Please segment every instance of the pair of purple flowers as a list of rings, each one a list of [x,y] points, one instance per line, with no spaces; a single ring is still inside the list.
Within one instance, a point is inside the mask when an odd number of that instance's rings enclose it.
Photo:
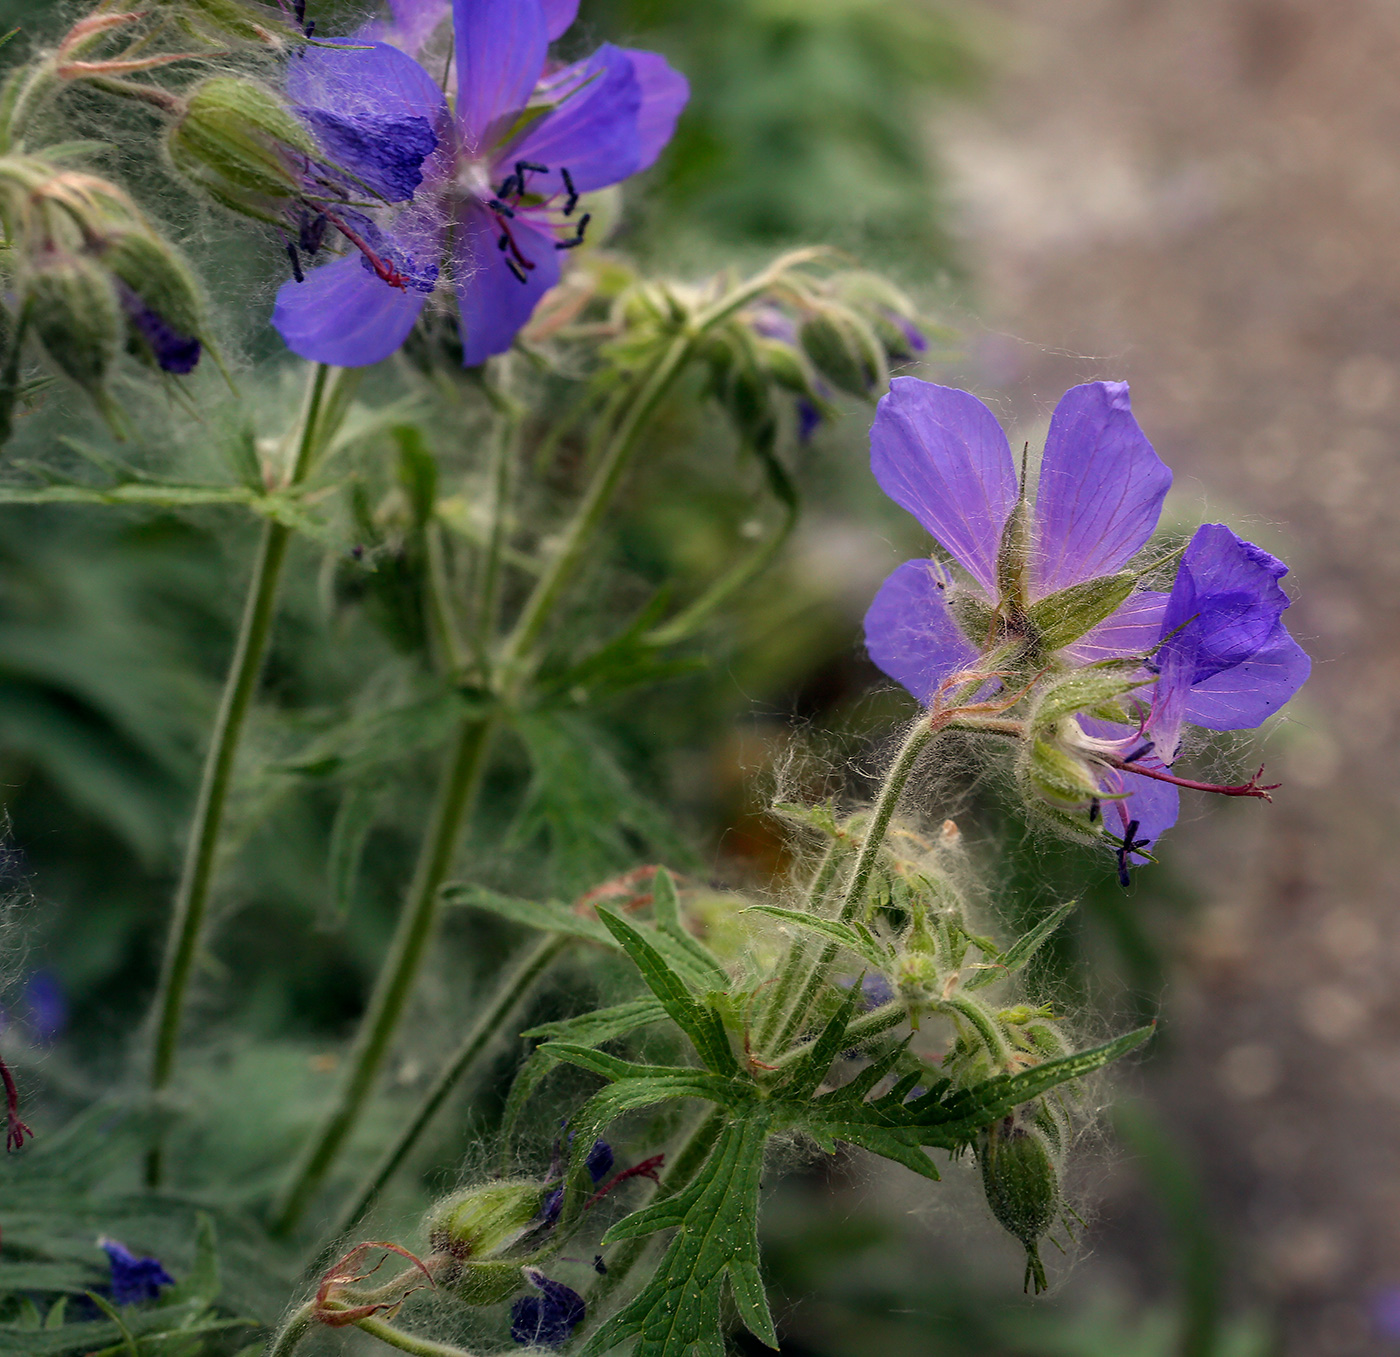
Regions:
[[[1060,401],[1050,424],[1033,512],[1024,501],[1008,441],[990,410],[971,394],[910,378],[896,378],[880,405],[871,435],[873,473],[883,490],[926,528],[966,575],[955,579],[939,560],[906,561],[885,581],[864,620],[871,659],[922,702],[929,703],[946,678],[977,668],[990,645],[1037,645],[1026,616],[1047,600],[1071,603],[1125,568],[1154,532],[1172,477],[1136,423],[1124,383],[1098,382],[1071,388]],[[1217,732],[1255,728],[1281,707],[1305,682],[1311,663],[1281,621],[1289,600],[1278,583],[1287,568],[1273,556],[1218,523],[1199,527],[1182,555],[1171,592],[1137,589],[1082,635],[1033,660],[1054,674],[1110,661],[1128,662],[1132,689],[1125,699],[1137,720],[1127,725],[1082,713],[1058,737],[1097,779],[1097,791],[1079,809],[1115,842],[1121,876],[1177,820],[1179,785],[1249,795],[1264,789],[1211,787],[1171,774],[1187,723]],[[1008,524],[1020,533],[1024,566],[1008,598]]]
[[[554,66],[547,50],[575,19],[579,0],[391,0],[393,22],[372,24],[342,48],[314,46],[293,58],[287,84],[289,98],[338,171],[384,206],[309,208],[291,247],[296,274],[279,292],[273,322],[292,351],[312,361],[358,367],[381,361],[403,344],[445,272],[456,293],[466,367],[506,350],[545,292],[559,280],[561,254],[584,241],[590,216],[580,209],[580,196],[618,183],[651,165],[669,140],[688,95],[687,82],[656,54],[605,45],[584,61]],[[450,8],[453,28],[450,68],[456,79],[455,105],[416,59]],[[317,253],[328,223],[357,248],[345,257],[302,274],[298,252]]]

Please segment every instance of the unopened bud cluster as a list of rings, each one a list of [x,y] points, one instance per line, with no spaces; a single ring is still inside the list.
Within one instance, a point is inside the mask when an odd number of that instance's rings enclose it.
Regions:
[[[106,384],[123,349],[150,365],[179,376],[190,373],[201,357],[205,324],[199,287],[180,254],[153,229],[122,189],[97,176],[56,166],[38,158],[15,156],[0,159],[0,201],[12,226],[14,315],[7,314],[8,361],[15,365],[25,331],[33,329],[52,362],[93,397],[106,414],[115,414]]]

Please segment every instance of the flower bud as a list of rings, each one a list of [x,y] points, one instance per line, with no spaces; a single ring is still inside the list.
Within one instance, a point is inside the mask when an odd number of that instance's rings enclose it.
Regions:
[[[852,312],[841,307],[827,305],[803,322],[799,331],[801,346],[819,372],[838,388],[858,397],[869,398],[872,392],[884,384],[886,373],[884,353],[869,326]]]
[[[106,408],[105,378],[122,345],[125,328],[118,292],[113,277],[94,260],[86,256],[54,253],[31,267],[21,284],[22,308],[53,362]]]
[[[169,132],[168,147],[173,165],[181,174],[221,204],[238,213],[275,225],[284,225],[285,213],[301,197],[306,161],[321,155],[307,131],[278,96],[257,83],[236,77],[215,77],[198,86],[187,98],[185,110]]]
[[[131,325],[132,346],[139,355],[167,372],[188,374],[199,361],[203,326],[202,303],[197,283],[175,251],[156,236],[140,231],[125,231],[109,236],[97,255],[117,280],[117,293]]]
[[[1025,1246],[1027,1257],[1025,1287],[1039,1295],[1048,1285],[1038,1249],[1039,1240],[1049,1231],[1059,1213],[1061,1201],[1057,1170],[1040,1131],[1018,1124],[1014,1114],[984,1130],[979,1136],[977,1151],[985,1196],[996,1219]]]
[[[1086,807],[1102,795],[1094,768],[1087,759],[1067,749],[1057,741],[1036,736],[1027,743],[1023,763],[1024,781],[1033,793],[1059,810],[1072,810]]]
[[[225,38],[232,38],[266,47],[277,48],[302,36],[272,10],[262,5],[250,3],[245,0],[173,0],[171,6],[186,19]]]
[[[515,1181],[489,1184],[466,1190],[446,1199],[433,1208],[425,1223],[430,1241],[435,1251],[448,1253],[461,1260],[492,1258],[502,1254],[538,1221],[548,1189],[534,1181]]]

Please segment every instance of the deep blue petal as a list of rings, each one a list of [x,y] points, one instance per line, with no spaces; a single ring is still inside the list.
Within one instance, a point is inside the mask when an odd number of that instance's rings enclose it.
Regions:
[[[547,1277],[535,1268],[523,1268],[527,1280],[543,1293],[542,1297],[521,1297],[512,1306],[511,1336],[518,1344],[553,1347],[562,1346],[585,1316],[586,1306],[581,1296],[565,1285]]]
[[[175,1280],[165,1270],[157,1258],[151,1257],[137,1257],[118,1241],[103,1239],[98,1242],[108,1256],[111,1267],[111,1292],[114,1302],[120,1306],[140,1303],[158,1298],[162,1287],[173,1285]]]
[[[348,172],[351,193],[361,184],[389,203],[405,202],[412,198],[423,181],[423,163],[439,144],[439,139],[428,119],[420,116],[380,115],[346,116],[327,110],[302,105],[295,110],[314,132],[332,167]]]
[[[1146,543],[1155,528],[1173,476],[1154,451],[1131,412],[1127,384],[1119,382],[1094,382],[1067,390],[1053,414],[1042,460],[1035,510],[1035,591],[1038,597],[1117,570]]]
[[[657,53],[626,49],[642,91],[642,104],[637,123],[640,155],[637,171],[649,169],[672,138],[679,117],[689,99],[690,89],[687,78],[675,70]]]
[[[446,109],[446,100],[438,84],[417,62],[403,52],[382,42],[368,47],[308,47],[289,62],[286,89],[293,104],[330,111],[346,118],[424,118],[436,130]]]
[[[594,1185],[600,1184],[612,1170],[614,1163],[614,1153],[609,1143],[600,1139],[595,1141],[586,1158],[586,1166]]]
[[[497,247],[501,229],[494,217],[483,209],[472,206],[460,216],[455,241],[455,265],[465,367],[475,367],[510,348],[518,331],[526,324],[541,296],[558,281],[561,266],[553,242],[519,218],[511,223],[512,236],[521,252],[535,267],[527,272],[523,283],[511,271],[504,252]]]
[[[1235,730],[1256,728],[1281,707],[1297,692],[1310,673],[1311,660],[1279,620],[1270,638],[1252,657],[1193,686],[1185,700],[1184,714],[1187,721],[1210,730]]]
[[[556,40],[564,34],[576,19],[580,0],[542,0],[547,30],[547,35],[550,41]]]
[[[427,301],[421,290],[392,288],[363,267],[361,255],[355,253],[308,272],[303,284],[289,279],[279,291],[272,322],[292,351],[311,361],[346,367],[368,366],[393,354],[407,337]]]
[[[558,74],[550,82],[566,92],[560,105],[499,156],[504,171],[517,160],[527,160],[548,167],[547,175],[532,174],[528,180],[532,193],[563,194],[566,190],[560,170],[566,168],[576,189],[585,192],[617,183],[636,172],[642,161],[638,125],[643,91],[628,53],[607,44],[587,60]]]
[[[458,73],[457,118],[467,150],[476,155],[487,149],[505,121],[526,107],[545,65],[549,38],[541,0],[454,0],[455,59]]]

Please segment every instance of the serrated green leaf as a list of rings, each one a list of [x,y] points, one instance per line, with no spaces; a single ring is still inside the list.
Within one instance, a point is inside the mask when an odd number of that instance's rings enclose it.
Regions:
[[[674,879],[668,870],[662,867],[657,869],[652,883],[653,913],[658,931],[672,939],[692,957],[697,967],[708,976],[707,984],[722,989],[728,989],[730,977],[718,959],[685,928],[679,909],[679,898]]]
[[[822,918],[803,911],[768,905],[758,904],[746,908],[745,912],[758,912],[814,933],[854,953],[877,969],[886,969],[892,961],[888,953],[877,946],[868,931],[863,933],[852,926],[839,921]]]
[[[444,904],[483,909],[521,925],[545,931],[560,932],[590,940],[612,949],[617,945],[608,930],[596,920],[576,912],[569,906],[557,901],[537,902],[505,896],[473,884],[448,885],[443,888],[441,897]]]
[[[735,1075],[739,1068],[722,1022],[716,1013],[693,996],[686,982],[651,941],[618,914],[599,908],[599,918],[636,965],[644,981],[664,1006],[674,1022],[688,1036],[707,1068],[721,1075]]]
[[[381,782],[366,780],[352,783],[345,789],[333,821],[327,855],[327,882],[330,911],[337,921],[343,921],[349,915],[366,840],[379,812],[385,790]]]
[[[724,1357],[721,1317],[722,1287],[726,1278],[744,1326],[768,1347],[776,1348],[778,1342],[761,1281],[757,1235],[758,1198],[764,1152],[772,1124],[763,1112],[753,1112],[725,1127],[703,1168],[687,1189],[619,1221],[603,1239],[606,1244],[674,1227],[677,1231],[659,1266],[639,1295],[601,1326],[584,1345],[579,1357],[596,1357],[634,1339],[633,1357]]]
[[[195,1256],[192,1268],[187,1275],[165,1293],[161,1300],[163,1306],[197,1303],[210,1307],[218,1297],[221,1289],[215,1227],[212,1217],[203,1211],[196,1216]]]
[[[1024,967],[1034,956],[1041,946],[1056,932],[1077,906],[1077,901],[1060,907],[1033,929],[1022,937],[1000,957],[997,963],[979,972],[964,983],[963,988],[969,990],[985,987]]]
[[[523,1031],[520,1035],[526,1038],[556,1039],[580,1045],[595,1046],[627,1034],[639,1027],[666,1020],[667,1014],[663,1005],[654,996],[640,999],[583,1014],[573,1018],[548,1022]]]
[[[860,985],[856,984],[851,989],[835,1013],[806,1053],[795,1065],[779,1086],[780,1095],[785,1099],[799,1100],[808,1098],[817,1089],[846,1043],[846,1033],[856,1009],[863,998]]]
[[[484,713],[484,705],[455,691],[435,693],[407,703],[354,716],[310,742],[300,754],[272,765],[275,771],[313,777],[353,777],[373,773],[415,751],[443,744],[463,718]]]

